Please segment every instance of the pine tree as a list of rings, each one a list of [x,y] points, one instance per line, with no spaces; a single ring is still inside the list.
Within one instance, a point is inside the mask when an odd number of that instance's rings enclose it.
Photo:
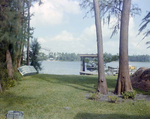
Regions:
[[[43,69],[41,67],[41,63],[38,61],[40,61],[38,57],[39,57],[39,52],[41,48],[40,44],[38,43],[37,39],[33,39],[35,40],[31,41],[30,50],[29,56],[31,63],[32,67],[33,65],[35,69],[39,72],[39,70]]]

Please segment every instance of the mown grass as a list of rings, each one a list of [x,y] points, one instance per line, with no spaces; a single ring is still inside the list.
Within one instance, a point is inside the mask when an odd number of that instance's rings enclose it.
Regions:
[[[5,119],[7,111],[13,110],[20,111],[24,111],[24,119],[107,119],[105,118],[112,119],[128,118],[135,119],[146,119],[150,118],[150,102],[144,101],[138,101],[136,102],[130,101],[118,104],[106,102],[101,102],[87,99],[85,95],[91,92],[95,92],[94,86],[97,82],[97,76],[87,76],[55,75],[37,74],[35,75],[23,77],[19,84],[11,88],[0,95],[0,119]],[[116,84],[116,76],[111,76],[107,77],[108,89],[113,91]]]

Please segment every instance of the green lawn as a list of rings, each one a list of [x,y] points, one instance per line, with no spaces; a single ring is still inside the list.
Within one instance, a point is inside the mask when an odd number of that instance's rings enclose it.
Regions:
[[[129,118],[134,119],[150,119],[150,102],[144,101],[139,101],[135,102],[131,101],[118,104],[106,102],[102,102],[86,99],[85,95],[91,92],[95,91],[94,86],[97,82],[97,76],[84,76],[58,75],[53,75],[37,74],[35,75],[23,77],[19,84],[7,90],[2,94],[0,94],[0,119],[5,119],[7,111],[13,110],[18,111],[24,111],[24,119],[81,119],[116,119],[116,118],[120,119],[124,118],[125,119]],[[116,83],[116,78],[118,78],[114,76],[110,76],[112,77],[107,77],[107,81],[109,90],[114,90]],[[70,109],[66,109],[66,107],[69,108]]]

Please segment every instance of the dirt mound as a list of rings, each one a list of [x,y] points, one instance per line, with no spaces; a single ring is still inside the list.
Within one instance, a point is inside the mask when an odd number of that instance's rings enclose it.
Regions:
[[[150,68],[142,67],[138,69],[135,73],[130,76],[131,81],[133,88],[142,89],[140,90],[146,91],[150,91]]]

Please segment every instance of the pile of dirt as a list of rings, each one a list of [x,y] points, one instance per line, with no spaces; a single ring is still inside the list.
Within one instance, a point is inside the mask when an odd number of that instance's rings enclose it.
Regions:
[[[142,67],[138,69],[135,73],[130,76],[131,81],[132,85],[133,88],[140,89],[144,91],[150,91],[150,68]]]

